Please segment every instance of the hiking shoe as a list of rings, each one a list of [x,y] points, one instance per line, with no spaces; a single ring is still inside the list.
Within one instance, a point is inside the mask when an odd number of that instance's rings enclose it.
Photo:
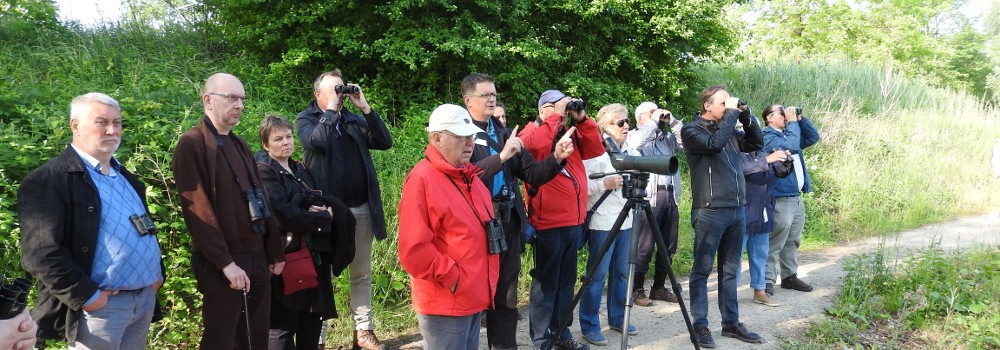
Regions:
[[[672,303],[678,303],[678,299],[676,295],[675,295],[669,290],[665,288],[659,288],[657,289],[652,289],[650,293],[650,299],[656,300],[660,300]]]
[[[724,326],[721,332],[722,336],[734,338],[749,343],[764,343],[764,338],[755,333],[751,332],[747,329],[743,323],[738,323],[737,325],[729,326]]]
[[[629,325],[628,330],[628,335],[637,335],[639,332],[637,328],[633,325]],[[622,328],[621,326],[609,325],[610,329],[618,332],[622,332]]]
[[[771,296],[766,293],[765,293],[761,295],[754,294],[753,301],[754,299],[754,303],[760,304],[772,307],[776,307],[781,305],[780,304],[773,302]]]
[[[765,289],[765,293],[770,296],[773,296],[774,292],[774,284],[772,283],[766,283]]]
[[[564,350],[589,350],[590,348],[588,345],[580,343],[574,338],[565,339],[556,341],[555,345],[555,349]]]
[[[378,339],[373,330],[357,330],[355,333],[355,340],[354,344],[355,349],[376,350],[386,350],[386,346]]]
[[[592,344],[600,346],[604,346],[608,344],[608,340],[602,335],[600,331],[589,331],[587,332],[583,332],[582,337],[583,335],[584,340]]]
[[[697,339],[697,343],[699,347],[706,348],[715,348],[716,344],[713,339],[712,334],[709,328],[705,327],[695,327],[695,335]]]
[[[632,298],[633,296],[633,301],[635,305],[646,307],[653,305],[653,301],[648,297],[644,289],[638,289],[633,292]]]
[[[798,291],[807,292],[811,292],[814,287],[801,280],[797,277],[797,273],[790,276],[782,279],[781,286],[784,289],[793,289]]]

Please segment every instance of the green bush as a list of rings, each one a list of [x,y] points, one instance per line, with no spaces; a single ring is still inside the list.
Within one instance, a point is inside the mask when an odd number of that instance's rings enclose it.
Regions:
[[[201,298],[190,270],[190,238],[181,217],[170,162],[177,137],[204,116],[198,94],[204,78],[217,71],[233,72],[243,80],[249,97],[244,121],[234,131],[256,146],[255,128],[266,111],[293,116],[311,100],[311,82],[316,72],[301,73],[279,65],[261,65],[248,54],[209,51],[211,41],[197,33],[168,26],[157,30],[131,25],[93,29],[16,26],[0,21],[0,54],[0,182],[0,272],[16,275],[20,257],[15,210],[17,185],[28,172],[59,153],[69,143],[68,104],[73,97],[91,91],[102,91],[121,101],[126,128],[118,158],[146,182],[151,211],[160,231],[159,237],[169,276],[161,292],[167,319],[153,326],[150,348],[183,349],[194,347],[201,335]],[[821,244],[894,230],[994,207],[1000,199],[995,181],[990,179],[985,166],[1000,114],[966,95],[925,87],[919,83],[848,63],[828,62],[796,64],[776,63],[697,66],[697,87],[724,82],[756,110],[771,102],[802,105],[818,124],[824,140],[807,154],[817,192],[806,197],[808,214],[806,244]],[[423,128],[439,94],[422,98],[423,103],[392,100],[392,85],[371,77],[361,81],[374,107],[385,112],[395,144],[390,152],[374,152],[390,232],[395,232],[400,187],[410,167],[422,158],[426,142]],[[415,320],[409,305],[408,277],[396,258],[396,239],[392,233],[389,239],[375,243],[374,279],[376,325],[390,337],[415,332]],[[681,204],[680,241],[674,269],[683,274],[691,268],[690,192],[686,185]],[[697,106],[695,94],[684,94],[668,107],[687,121]],[[344,314],[329,337],[342,345],[350,340],[351,319]],[[347,310],[347,279],[337,279],[338,310]],[[524,258],[523,282],[531,265],[530,251]],[[449,89],[458,89],[457,78],[448,80]],[[680,170],[688,183],[687,169]],[[630,89],[615,85],[614,91]]]

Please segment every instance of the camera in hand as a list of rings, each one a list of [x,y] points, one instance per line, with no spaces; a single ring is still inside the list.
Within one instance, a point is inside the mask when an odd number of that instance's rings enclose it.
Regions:
[[[566,109],[569,111],[582,111],[586,109],[587,105],[587,104],[584,100],[580,99],[573,99],[567,103]]]
[[[505,183],[493,198],[494,212],[497,218],[503,222],[509,222],[513,206],[512,204],[515,197],[515,194]]]
[[[499,254],[505,252],[508,248],[503,230],[502,224],[498,218],[495,218],[488,221],[484,224],[486,230],[488,247],[488,254]]]
[[[140,216],[136,214],[131,214],[129,218],[135,229],[136,229],[140,236],[151,235],[155,235],[158,231],[154,223],[148,213],[145,213]]]
[[[5,278],[0,273],[0,320],[5,320],[13,318],[22,312],[27,306],[27,299],[32,283],[30,280],[22,278],[11,279],[11,283],[7,284]]]
[[[335,87],[335,91],[339,94],[355,94],[360,93],[360,89],[358,86],[352,85],[336,85]]]
[[[262,220],[270,217],[271,213],[268,207],[267,202],[261,190],[255,187],[244,191],[245,198],[248,202],[250,218],[253,223],[252,227],[255,232],[259,234],[265,234],[265,227]]]

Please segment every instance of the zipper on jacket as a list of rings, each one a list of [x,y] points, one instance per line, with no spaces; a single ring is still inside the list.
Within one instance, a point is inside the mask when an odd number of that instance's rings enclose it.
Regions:
[[[579,184],[569,171],[567,171],[567,175],[573,183],[576,194],[576,201],[577,207],[578,221],[580,221],[581,220],[580,215],[580,199],[579,201],[580,195],[579,197],[580,191]]]
[[[713,196],[714,198],[714,186],[712,172],[712,168],[711,165],[708,169],[709,180],[710,188],[710,201]]]
[[[733,169],[737,187],[736,198],[736,205],[739,206],[740,198],[738,190],[740,189],[740,174],[742,167],[741,165],[737,167],[732,164],[732,161],[728,154],[723,149],[723,153],[724,153],[727,160],[728,165]],[[729,144],[732,145],[732,143]]]

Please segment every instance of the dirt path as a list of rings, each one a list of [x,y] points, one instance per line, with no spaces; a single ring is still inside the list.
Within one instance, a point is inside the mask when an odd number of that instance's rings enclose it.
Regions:
[[[844,272],[842,266],[844,259],[853,254],[883,246],[896,247],[901,256],[936,244],[948,250],[956,248],[966,248],[977,244],[1000,245],[1000,214],[992,213],[985,215],[955,220],[883,237],[848,243],[843,246],[801,253],[799,275],[815,287],[814,292],[806,293],[776,288],[774,298],[782,306],[774,308],[752,303],[752,292],[748,286],[747,263],[743,265],[743,282],[739,290],[741,322],[767,339],[767,343],[761,345],[744,343],[734,339],[721,337],[716,296],[716,275],[709,277],[709,322],[719,349],[750,349],[755,350],[776,349],[785,339],[800,335],[813,320],[823,317],[823,309],[832,304],[839,290]],[[678,305],[657,301],[652,307],[636,307],[632,309],[631,323],[639,328],[640,334],[629,338],[629,349],[693,349]],[[603,332],[611,344],[602,347],[590,345],[592,349],[619,349],[622,334],[605,328]],[[526,318],[519,322],[519,349],[532,349],[528,333],[528,322]],[[422,344],[418,341],[400,347],[402,349],[420,349]],[[486,331],[482,329],[480,348],[486,349]],[[578,324],[570,328],[576,338],[580,339]],[[606,324],[606,313],[602,309],[602,323]],[[683,279],[681,283],[687,292],[687,280]]]

